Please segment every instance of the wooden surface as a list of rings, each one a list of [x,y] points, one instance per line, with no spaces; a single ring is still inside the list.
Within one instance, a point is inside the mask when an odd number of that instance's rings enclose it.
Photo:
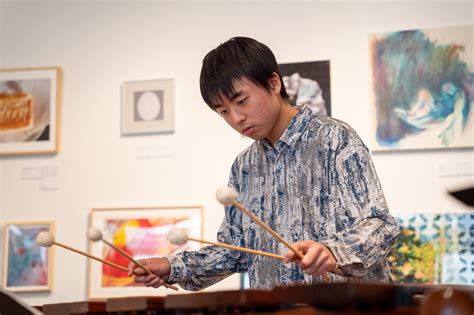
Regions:
[[[275,298],[283,303],[305,303],[319,308],[340,309],[349,307],[352,308],[362,308],[366,309],[375,308],[381,309],[393,307],[398,302],[399,287],[386,285],[353,283],[355,284],[341,283],[334,284],[322,284],[307,286],[278,287],[273,290]]]
[[[169,295],[165,297],[165,309],[172,310],[182,309],[189,310],[202,310],[204,309],[212,311],[227,309],[265,308],[266,309],[279,307],[280,303],[274,300],[273,295],[271,291],[251,290],[237,290],[233,291],[219,291],[215,292],[173,295]]]
[[[459,304],[457,300],[462,300],[465,305],[474,304],[474,286],[420,285],[391,285],[360,283],[338,283],[332,284],[304,285],[284,287],[278,287],[270,291],[260,290],[240,290],[182,294],[175,294],[162,297],[135,297],[111,298],[104,302],[80,302],[49,304],[43,306],[43,311],[46,315],[87,314],[106,314],[110,315],[139,314],[219,314],[228,313],[235,314],[318,315],[337,315],[341,314],[364,315],[399,315],[403,314],[412,315],[420,315],[426,304],[426,300],[431,299],[429,304],[433,305],[439,302],[440,308]],[[441,292],[449,287],[455,291],[452,296],[458,298],[444,301],[444,296]]]
[[[104,301],[87,301],[83,302],[73,302],[71,305],[70,312],[73,314],[106,314],[106,302]]]
[[[164,297],[158,297],[147,296],[143,297],[136,297],[116,298],[112,298],[108,299],[106,305],[106,309],[108,312],[131,311],[141,311],[162,310],[164,306]]]
[[[77,302],[60,303],[52,304],[47,304],[43,306],[42,310],[45,315],[56,315],[79,314],[106,314],[106,305],[105,301],[81,301]]]
[[[53,304],[44,304],[42,310],[45,315],[57,315],[70,314],[70,311],[72,303],[57,303]]]

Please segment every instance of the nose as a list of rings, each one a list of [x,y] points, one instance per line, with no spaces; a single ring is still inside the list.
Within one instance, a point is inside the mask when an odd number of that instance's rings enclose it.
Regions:
[[[231,112],[232,121],[236,124],[240,123],[244,121],[245,121],[246,117],[244,113],[244,112],[237,108],[234,108]]]

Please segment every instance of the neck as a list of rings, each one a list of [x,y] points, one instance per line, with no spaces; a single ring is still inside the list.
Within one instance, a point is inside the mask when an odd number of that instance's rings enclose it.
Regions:
[[[266,138],[273,146],[278,139],[279,139],[287,128],[294,116],[297,114],[298,110],[286,102],[283,101],[281,104],[281,108],[273,128],[269,135]]]

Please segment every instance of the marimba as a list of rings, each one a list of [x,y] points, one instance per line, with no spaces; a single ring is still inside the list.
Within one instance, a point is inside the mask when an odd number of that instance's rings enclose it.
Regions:
[[[304,285],[283,287],[278,287],[270,291],[264,290],[246,290],[224,291],[169,295],[164,297],[135,297],[113,298],[104,301],[63,303],[43,305],[42,310],[45,315],[88,314],[130,315],[136,314],[281,314],[335,315],[340,314],[376,314],[397,315],[401,314],[426,315],[445,314],[472,315],[474,311],[474,286],[450,286],[451,296],[444,296],[448,286],[418,285],[389,285],[362,283],[337,283],[333,284]],[[432,296],[435,298],[430,303],[436,305],[436,310],[427,309],[422,301]],[[444,304],[447,312],[443,313]]]

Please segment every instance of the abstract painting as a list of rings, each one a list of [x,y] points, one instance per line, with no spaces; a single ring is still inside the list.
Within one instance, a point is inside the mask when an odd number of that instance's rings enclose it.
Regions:
[[[175,245],[168,242],[167,235],[170,229],[174,227],[185,228],[189,236],[198,239],[202,239],[202,207],[155,207],[151,208],[91,209],[90,224],[102,231],[104,239],[124,251],[130,256],[137,260],[153,257],[171,255],[184,250],[196,250],[200,248],[200,244],[195,242],[187,242],[182,245]],[[124,271],[93,261],[89,261],[89,298],[102,298],[118,296],[138,296],[159,294],[164,295],[169,293],[169,289],[161,288],[157,290],[137,285]],[[114,249],[100,242],[90,243],[89,253],[124,267],[128,266],[129,260]]]
[[[315,61],[313,62],[306,62],[279,64],[279,67],[286,90],[289,96],[289,103],[298,108],[305,106],[309,107],[315,115],[330,116],[331,112],[330,76],[330,61]]]
[[[472,110],[474,102],[474,25],[433,29],[401,31],[372,35],[370,39],[370,51],[372,83],[372,101],[374,112],[374,151],[473,147],[474,143],[474,115]]]
[[[399,237],[388,257],[393,279],[397,283],[459,284],[474,285],[474,214],[462,213],[426,214],[401,214],[395,215],[402,229]]]
[[[8,290],[16,292],[23,291],[51,291],[52,285],[52,248],[47,248],[41,247],[36,244],[36,237],[41,231],[53,232],[53,222],[14,222],[5,224],[5,245],[3,283],[3,287]]]
[[[159,79],[155,80],[135,81],[125,82],[123,86],[122,107],[122,135],[135,135],[151,133],[174,133],[174,118],[175,114],[174,103],[174,85],[172,79]]]
[[[0,155],[40,154],[58,153],[60,93],[61,82],[60,77],[60,68],[29,68],[27,69],[6,69],[0,70]]]

